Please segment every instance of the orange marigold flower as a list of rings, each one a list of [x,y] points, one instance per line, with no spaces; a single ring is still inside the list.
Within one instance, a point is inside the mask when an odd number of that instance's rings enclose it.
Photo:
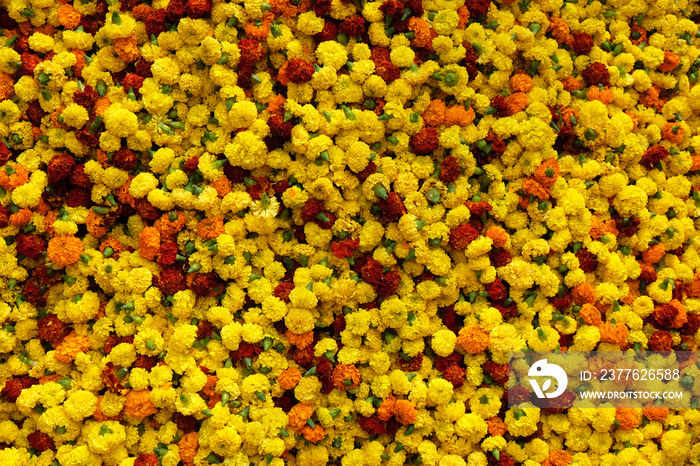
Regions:
[[[642,257],[645,262],[649,264],[655,264],[659,262],[664,256],[666,252],[665,244],[659,243],[649,248],[642,253]]]
[[[552,157],[541,163],[535,172],[534,177],[537,182],[545,188],[548,189],[556,182],[560,173],[560,170],[558,162],[556,158]]]
[[[161,241],[160,240],[160,233],[155,227],[145,227],[139,235],[139,242],[138,247],[141,257],[150,260],[154,260],[159,250]]]
[[[643,408],[642,413],[646,418],[652,421],[662,421],[667,418],[669,413],[669,409],[665,407],[660,406],[652,402]]]
[[[93,108],[94,113],[97,115],[104,116],[105,113],[107,109],[111,106],[112,102],[110,101],[108,97],[103,97],[98,99]]]
[[[288,330],[286,333],[286,336],[290,344],[300,349],[306,348],[313,344],[314,336],[313,331],[310,331],[303,334],[296,334]]]
[[[619,233],[615,225],[615,221],[611,219],[605,222],[603,222],[595,215],[591,217],[591,228],[589,232],[592,238],[598,240],[602,236],[608,235],[617,236]]]
[[[120,254],[125,248],[119,240],[115,238],[109,238],[100,244],[99,250],[104,253],[108,247],[112,248],[113,252],[112,256],[117,260]]]
[[[535,196],[541,200],[549,199],[550,196],[548,190],[543,186],[532,178],[526,178],[523,182],[522,190],[527,194],[531,194]]]
[[[685,130],[680,124],[676,123],[672,123],[668,122],[663,128],[662,133],[663,138],[675,144],[679,143],[682,141],[685,134]]]
[[[142,4],[138,4],[140,5],[135,6],[132,11],[132,15],[138,20],[144,21],[154,10],[150,5]]]
[[[476,354],[485,350],[489,344],[489,335],[481,329],[476,324],[471,324],[462,328],[459,332],[457,342],[461,347],[471,354]]]
[[[312,428],[307,425],[301,430],[301,435],[308,441],[315,444],[321,440],[325,437],[325,431],[321,425],[317,424]]]
[[[359,385],[361,378],[359,370],[353,365],[337,364],[333,371],[333,382],[335,387],[342,390],[347,390],[355,388]]]
[[[459,22],[457,28],[460,29],[465,28],[467,25],[470,17],[470,13],[469,10],[466,5],[461,6],[457,11],[459,18]]]
[[[573,458],[571,454],[563,450],[556,450],[554,451],[550,451],[549,455],[547,459],[541,463],[541,466],[567,466],[573,464]]]
[[[255,22],[249,22],[245,24],[244,29],[246,33],[248,38],[260,41],[266,40],[270,32],[270,27],[275,16],[270,10],[260,19],[260,24],[258,27]]]
[[[677,68],[680,63],[680,59],[679,56],[667,50],[664,53],[664,60],[662,64],[658,66],[658,70],[662,72],[670,72]]]
[[[109,417],[104,414],[101,409],[101,404],[104,398],[104,395],[98,397],[97,407],[95,411],[92,415],[94,419],[101,422],[113,420],[117,421],[121,419],[121,415],[119,414]]]
[[[90,349],[91,345],[89,339],[83,335],[79,335],[74,332],[72,332],[61,342],[54,352],[55,359],[63,363],[69,363],[73,361],[77,355]]]
[[[612,91],[607,88],[600,89],[598,86],[591,86],[587,93],[587,97],[589,101],[597,100],[607,105],[613,101],[614,97]]]
[[[572,291],[572,296],[575,302],[580,305],[587,303],[594,304],[596,299],[595,291],[592,286],[592,285],[587,282],[585,282],[575,287]]]
[[[27,169],[23,166],[13,162],[8,162],[4,168],[0,169],[0,186],[6,190],[11,191],[27,183],[29,179],[29,174]]]
[[[267,110],[271,115],[279,113],[284,111],[284,105],[286,101],[285,97],[281,95],[275,95],[269,101]]]
[[[580,311],[580,315],[588,325],[597,326],[601,325],[602,321],[600,311],[592,304],[587,303],[582,306]]]
[[[421,115],[425,124],[433,126],[438,126],[444,123],[446,110],[446,106],[443,100],[439,99],[433,99],[423,113]]]
[[[131,63],[135,61],[139,58],[140,54],[137,44],[137,37],[133,35],[126,38],[121,38],[115,39],[114,44],[115,51],[123,61],[127,63]]]
[[[700,170],[700,155],[696,155],[691,157],[692,163],[689,171],[696,171]]]
[[[88,232],[91,235],[96,238],[100,238],[108,232],[110,224],[108,216],[100,215],[96,213],[90,208],[87,218],[86,216],[86,225]]]
[[[517,113],[525,109],[529,104],[530,99],[526,93],[516,92],[508,97],[506,100],[507,105],[509,110],[509,114],[512,115]]]
[[[41,384],[45,384],[49,382],[55,382],[61,379],[63,377],[59,374],[53,374],[51,375],[46,375],[39,378],[39,383]]]
[[[388,421],[394,414],[396,405],[396,398],[392,395],[390,395],[384,399],[378,409],[377,414],[380,420],[384,421]]]
[[[72,264],[78,261],[80,256],[83,252],[83,245],[79,238],[71,235],[62,235],[51,238],[48,244],[47,253],[49,260],[60,267],[64,267]]]
[[[500,436],[504,435],[508,428],[507,427],[503,420],[499,418],[494,416],[487,421],[488,429],[489,434],[493,436]]]
[[[415,407],[414,403],[408,400],[397,400],[395,404],[394,413],[395,417],[397,421],[404,425],[408,425],[414,422],[417,417],[417,411]]]
[[[58,10],[58,19],[59,23],[67,29],[76,29],[80,24],[81,18],[81,14],[77,11],[69,4],[63,4]]]
[[[445,116],[445,124],[449,126],[456,125],[463,127],[467,126],[472,123],[475,117],[475,113],[472,108],[466,109],[466,107],[462,105],[455,105],[446,109]]]
[[[294,388],[302,378],[302,374],[300,370],[293,367],[291,367],[282,371],[277,379],[278,386],[284,390],[289,390]]]
[[[222,176],[209,184],[217,191],[218,196],[223,198],[227,194],[231,192],[231,182],[226,176]]]
[[[158,410],[154,404],[150,401],[150,390],[144,390],[138,391],[132,390],[127,393],[124,408],[124,414],[137,419],[143,419],[158,412]]]
[[[187,221],[185,216],[182,212],[173,211],[162,216],[154,222],[154,227],[159,230],[162,242],[174,242],[176,234],[183,228]],[[170,216],[174,214],[175,220],[170,220]]]
[[[193,463],[198,447],[198,432],[191,432],[184,435],[178,443],[179,450],[179,454],[182,461],[186,463]]]
[[[568,25],[565,20],[558,17],[549,17],[549,27],[547,32],[551,33],[557,42],[561,44],[569,42],[570,36],[570,30]]]
[[[409,19],[408,29],[416,34],[412,44],[418,47],[425,48],[431,51],[433,50],[432,45],[433,38],[436,37],[437,33],[433,31],[428,22],[422,18],[414,16]]]
[[[512,76],[510,80],[510,85],[512,90],[516,92],[522,92],[527,93],[533,89],[534,85],[532,78],[528,75],[524,73],[519,73]]]
[[[509,238],[508,233],[502,227],[494,225],[488,228],[485,233],[485,236],[493,240],[493,246],[497,248],[501,248],[505,246]]]
[[[219,216],[201,220],[197,225],[197,233],[201,238],[205,240],[214,239],[225,232],[223,218]]]
[[[607,342],[619,346],[620,348],[624,348],[628,346],[627,335],[628,337],[629,330],[627,326],[621,323],[617,323],[613,325],[609,322],[605,322],[599,326],[599,328],[601,335],[601,342]]]
[[[654,85],[648,89],[640,94],[639,99],[639,103],[647,107],[653,107],[658,109],[662,104],[663,100],[659,99],[660,94],[660,90],[658,86]]]
[[[292,407],[288,414],[289,425],[296,430],[299,431],[306,425],[306,421],[312,417],[313,413],[313,407],[309,405],[303,403],[299,403]]]
[[[9,74],[0,71],[0,100],[4,100],[9,98],[14,92],[14,85],[15,81],[13,79]]]
[[[580,90],[581,86],[580,80],[572,76],[568,76],[568,77],[562,80],[561,81],[564,86],[564,89],[569,92],[573,91],[574,90]]]
[[[620,423],[619,429],[624,430],[630,430],[636,428],[639,424],[640,420],[639,415],[635,409],[631,408],[617,408],[616,410],[615,419]]]
[[[17,213],[10,215],[9,223],[14,226],[22,226],[27,224],[31,221],[32,213],[31,209],[23,208],[18,211]]]

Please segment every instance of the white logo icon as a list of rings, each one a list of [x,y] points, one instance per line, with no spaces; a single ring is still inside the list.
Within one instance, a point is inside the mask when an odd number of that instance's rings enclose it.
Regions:
[[[551,363],[547,363],[547,359],[541,359],[531,366],[528,373],[529,377],[554,377],[558,385],[557,389],[551,393],[546,393],[551,387],[551,378],[546,379],[541,389],[537,381],[531,378],[529,380],[538,398],[555,398],[563,394],[567,386],[568,378],[565,371],[558,365]]]

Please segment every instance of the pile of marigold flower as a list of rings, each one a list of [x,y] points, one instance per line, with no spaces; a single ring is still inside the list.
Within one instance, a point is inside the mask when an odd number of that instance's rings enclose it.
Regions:
[[[567,398],[556,408],[507,408],[508,351],[524,349],[696,351],[700,326],[700,132],[699,4],[687,1],[559,0],[250,0],[227,2],[204,0],[0,0],[0,388],[0,464],[21,466],[340,465],[677,465],[698,461],[700,412],[649,406],[642,409],[588,409]],[[686,383],[697,396],[700,384]]]

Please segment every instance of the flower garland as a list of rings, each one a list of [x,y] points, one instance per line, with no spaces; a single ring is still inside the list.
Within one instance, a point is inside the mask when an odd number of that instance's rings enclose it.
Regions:
[[[686,464],[698,457],[698,411],[658,407],[590,409],[568,402],[556,409],[507,408],[508,351],[615,350],[696,351],[700,326],[700,255],[696,224],[700,214],[700,35],[700,6],[691,2],[631,2],[587,0],[379,0],[248,0],[228,3],[208,0],[59,0],[1,0],[0,5],[0,321],[0,464],[45,466],[310,465],[509,465]]]

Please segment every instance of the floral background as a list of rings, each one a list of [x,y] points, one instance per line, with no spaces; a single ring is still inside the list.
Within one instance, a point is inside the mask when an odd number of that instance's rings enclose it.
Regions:
[[[690,1],[506,0],[251,0],[213,3],[209,0],[0,0],[0,381],[0,464],[26,466],[337,465],[678,465],[698,462],[698,409],[671,410],[652,403],[642,408],[593,408],[568,396],[555,409],[524,398],[522,410],[507,408],[509,350],[696,351],[700,324],[700,244],[696,230],[700,209],[700,35],[700,6]],[[679,362],[697,374],[693,355]],[[685,387],[696,396],[695,378]]]

